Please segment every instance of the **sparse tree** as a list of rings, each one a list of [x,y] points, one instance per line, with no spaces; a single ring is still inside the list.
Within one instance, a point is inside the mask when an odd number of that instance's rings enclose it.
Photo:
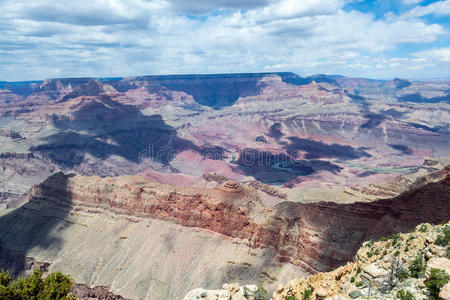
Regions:
[[[425,282],[425,285],[427,289],[428,293],[428,299],[433,300],[439,300],[439,295],[441,288],[449,282],[450,278],[450,276],[444,271],[439,269],[433,268],[430,270],[430,274],[428,278]]]
[[[26,300],[30,299],[41,300],[63,300],[76,299],[69,293],[74,282],[71,278],[59,272],[53,273],[42,279],[43,273],[38,267],[31,274],[25,277],[20,277],[14,281],[12,276],[7,272],[0,271],[0,299]]]

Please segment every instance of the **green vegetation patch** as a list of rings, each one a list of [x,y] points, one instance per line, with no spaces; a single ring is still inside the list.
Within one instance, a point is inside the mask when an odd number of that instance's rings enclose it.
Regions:
[[[350,298],[354,299],[358,298],[362,296],[362,292],[358,290],[356,290],[351,292],[350,291],[349,296]]]
[[[428,299],[433,300],[439,300],[439,294],[442,287],[446,285],[449,281],[450,280],[450,276],[444,271],[439,269],[433,268],[430,270],[430,274],[428,278],[425,282],[425,287],[426,285],[427,291]]]
[[[255,300],[265,300],[267,296],[267,291],[264,287],[260,286],[259,286],[257,290],[253,293],[253,296]]]
[[[313,294],[314,289],[315,288],[311,287],[307,289],[306,289],[301,293],[302,295],[302,300],[310,300]]]
[[[410,264],[408,268],[411,277],[415,278],[419,278],[423,276],[425,274],[426,266],[424,262],[423,256],[422,253],[418,253],[414,259]]]
[[[401,300],[415,300],[415,298],[413,294],[409,291],[400,290],[396,293],[396,297],[400,299]]]
[[[428,231],[428,226],[424,224],[423,225],[422,224],[418,230],[419,232],[423,232],[423,233]]]
[[[59,272],[51,273],[44,280],[42,277],[43,273],[39,268],[35,268],[33,273],[25,277],[20,277],[16,280],[13,280],[13,278],[8,271],[0,271],[0,299],[14,299],[20,300],[24,299],[49,300],[76,300],[70,292],[71,288],[74,283],[70,277]]]
[[[449,226],[445,226],[442,233],[440,235],[439,234],[435,242],[436,245],[445,247],[449,245],[450,241],[450,228]]]
[[[359,287],[363,286],[363,282],[361,281],[359,281],[355,283],[356,288],[357,287]]]

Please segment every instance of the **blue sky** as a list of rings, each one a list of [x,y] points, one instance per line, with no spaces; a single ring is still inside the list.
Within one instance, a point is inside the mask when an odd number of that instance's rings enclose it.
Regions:
[[[0,80],[12,81],[42,79],[53,77],[103,77],[162,74],[292,71],[302,75],[322,73],[375,78],[450,78],[450,0],[400,0],[396,1],[380,0],[365,1],[357,0],[199,0],[195,1],[177,0],[108,0],[86,1],[69,0],[52,1],[0,0]]]

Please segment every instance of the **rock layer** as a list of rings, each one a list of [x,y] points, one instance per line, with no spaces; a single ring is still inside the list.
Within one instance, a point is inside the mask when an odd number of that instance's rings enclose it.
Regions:
[[[346,262],[363,240],[397,231],[407,230],[424,221],[437,222],[445,220],[450,214],[450,209],[447,204],[450,193],[450,166],[445,169],[433,176],[433,180],[395,198],[366,203],[340,204],[326,202],[302,204],[303,203],[283,202],[270,209],[263,206],[256,191],[245,185],[229,181],[214,189],[180,189],[148,182],[142,177],[127,176],[116,178],[108,178],[73,176],[57,173],[31,191],[29,205],[37,206],[44,201],[59,206],[87,210],[103,209],[116,214],[146,218],[154,218],[173,222],[185,226],[202,228],[227,236],[240,239],[252,247],[272,247],[278,250],[279,259],[303,266],[312,271],[326,270]]]

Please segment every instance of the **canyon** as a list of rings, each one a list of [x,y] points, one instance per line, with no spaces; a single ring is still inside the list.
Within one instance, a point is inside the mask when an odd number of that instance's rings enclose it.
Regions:
[[[418,224],[448,221],[450,214],[450,81],[375,80],[325,75],[302,77],[292,73],[251,73],[244,74],[142,76],[123,78],[79,78],[24,82],[0,82],[0,243],[0,266],[18,274],[36,266],[45,266],[51,271],[60,270],[73,276],[82,294],[96,293],[130,299],[182,299],[188,291],[198,288],[219,288],[226,282],[263,285],[273,292],[279,283],[342,266],[352,259],[364,241],[414,229]]]

